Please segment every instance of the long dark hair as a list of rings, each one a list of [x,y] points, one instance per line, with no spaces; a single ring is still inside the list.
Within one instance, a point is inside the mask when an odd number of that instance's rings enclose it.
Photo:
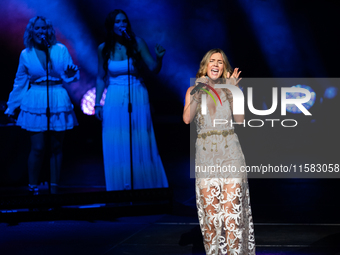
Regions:
[[[105,78],[108,71],[108,61],[112,53],[113,55],[115,51],[115,46],[116,42],[114,30],[113,29],[115,24],[116,16],[120,13],[124,14],[127,20],[127,26],[126,31],[131,37],[130,41],[125,40],[126,51],[128,58],[132,57],[133,65],[137,70],[140,69],[140,63],[141,57],[137,50],[137,42],[134,34],[131,27],[131,24],[126,13],[120,9],[116,9],[109,13],[105,21],[105,27],[107,31],[107,35],[105,40],[105,44],[102,51],[103,60],[104,60],[103,66],[105,73]]]

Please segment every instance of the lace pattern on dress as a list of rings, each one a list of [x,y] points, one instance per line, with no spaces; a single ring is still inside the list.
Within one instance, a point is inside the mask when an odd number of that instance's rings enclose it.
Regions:
[[[202,115],[200,104],[195,119],[198,136],[196,143],[196,199],[199,222],[204,242],[205,250],[208,255],[217,255],[221,254],[236,255],[255,254],[255,245],[254,230],[250,202],[247,175],[241,171],[245,164],[244,156],[237,136],[229,125],[232,118],[231,108],[225,92],[220,94],[224,105],[217,105],[214,118],[228,120],[226,124],[213,126],[213,120],[208,108],[206,115]]]

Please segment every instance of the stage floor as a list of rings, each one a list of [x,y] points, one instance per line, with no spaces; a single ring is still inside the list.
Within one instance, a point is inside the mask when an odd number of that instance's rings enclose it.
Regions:
[[[189,167],[190,167],[189,144],[178,144],[179,140],[186,139],[189,135],[189,128],[180,122],[160,123],[155,122],[155,129],[157,142],[172,193],[171,205],[151,202],[143,204],[124,202],[116,204],[102,200],[91,205],[53,206],[26,209],[21,207],[19,211],[14,205],[0,210],[0,254],[9,254],[143,254],[147,255],[160,254],[164,255],[193,254],[204,254],[202,239],[197,217],[195,198],[195,179],[190,178]],[[263,255],[340,254],[340,221],[338,215],[339,204],[335,202],[339,194],[339,179],[249,179],[250,196],[255,230],[257,253]],[[64,161],[60,185],[54,197],[70,197],[76,194],[105,194],[105,186],[100,137],[100,127],[96,126],[91,130],[86,129],[72,130],[65,139]],[[10,167],[6,176],[20,184],[10,185],[1,185],[0,192],[2,198],[24,197],[29,200],[32,196],[28,191],[26,170],[17,165]],[[244,151],[248,163],[254,162],[258,154],[247,153],[247,146]],[[10,134],[8,138],[17,137],[17,131],[11,129],[5,132]],[[48,190],[45,184],[40,190],[41,197],[47,195]],[[25,156],[18,154],[21,158],[18,162],[25,167]],[[6,149],[8,153],[16,150],[13,146]],[[9,171],[15,168],[17,172]]]

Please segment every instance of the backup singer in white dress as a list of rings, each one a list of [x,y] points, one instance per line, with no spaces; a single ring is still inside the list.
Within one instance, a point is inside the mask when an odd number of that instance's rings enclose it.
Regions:
[[[157,188],[168,187],[168,183],[160,156],[158,152],[151,118],[148,94],[145,86],[138,72],[138,67],[143,60],[148,68],[156,73],[160,71],[162,60],[165,51],[160,45],[156,46],[155,50],[157,57],[157,62],[153,59],[144,40],[133,35],[127,15],[121,10],[115,10],[108,15],[105,23],[108,34],[106,41],[98,47],[98,59],[99,59],[95,113],[98,119],[102,120],[103,153],[106,185],[107,191],[118,190],[126,190],[131,189],[130,148],[129,118],[128,107],[128,57],[129,55],[132,114],[132,147],[133,169],[133,189]],[[108,87],[104,107],[99,104],[106,84]],[[124,38],[122,32],[123,30],[128,32],[132,39],[130,43]]]
[[[250,205],[249,192],[246,172],[240,171],[245,164],[244,156],[238,138],[230,124],[232,117],[233,98],[231,92],[226,89],[215,89],[222,102],[222,106],[217,99],[217,106],[209,95],[206,100],[207,112],[204,116],[201,111],[202,106],[201,101],[203,89],[190,96],[193,86],[188,89],[186,96],[186,102],[183,115],[184,122],[188,124],[194,120],[196,124],[198,136],[196,142],[195,170],[196,174],[196,200],[199,220],[205,248],[207,254],[250,255],[255,255],[255,243],[252,217]],[[239,74],[237,67],[233,72],[224,52],[218,48],[208,51],[201,62],[200,68],[196,76],[198,82],[209,84],[205,87],[215,96],[213,89],[217,83],[225,84],[230,83],[237,86]],[[229,124],[221,125],[213,125],[213,119],[227,119]],[[244,115],[234,115],[235,122],[240,122],[244,120]],[[215,171],[206,170],[211,166],[215,166]],[[237,171],[227,171],[228,167]],[[219,173],[218,169],[225,169]]]
[[[29,156],[28,168],[29,174],[29,183],[31,190],[37,190],[39,172],[40,172],[45,150],[45,145],[47,125],[46,109],[47,105],[46,70],[46,60],[45,47],[40,37],[45,36],[51,45],[49,49],[50,60],[48,64],[49,68],[49,100],[51,116],[50,116],[51,146],[52,151],[51,164],[51,181],[54,186],[58,184],[62,155],[62,146],[65,130],[72,129],[77,123],[72,104],[67,92],[63,86],[79,79],[79,72],[73,62],[71,57],[66,47],[62,43],[57,43],[54,30],[51,22],[42,16],[38,16],[31,19],[28,24],[24,36],[24,43],[26,47],[21,53],[13,90],[10,94],[5,113],[9,115],[13,115],[16,108],[20,107],[21,111],[18,117],[17,124],[28,131],[31,139],[31,150]]]
[[[11,115],[13,114],[15,109],[20,107],[21,111],[16,124],[29,131],[36,132],[46,131],[47,127],[46,106],[47,106],[46,77],[46,71],[38,57],[35,49],[26,48],[20,53],[19,65],[14,84],[13,90],[10,94],[9,99],[7,103],[8,107],[5,113]],[[73,65],[72,59],[66,47],[60,43],[56,43],[49,49],[51,61],[49,68],[53,68],[49,71],[50,91],[50,103],[51,117],[50,130],[55,131],[62,131],[73,128],[77,123],[73,110],[73,106],[63,84],[75,81],[79,79],[79,72],[70,78],[65,75],[64,71],[69,66]]]

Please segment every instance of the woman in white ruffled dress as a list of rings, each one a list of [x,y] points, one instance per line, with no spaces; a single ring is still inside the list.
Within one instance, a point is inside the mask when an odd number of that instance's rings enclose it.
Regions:
[[[79,80],[79,72],[73,62],[71,57],[66,47],[62,44],[56,41],[55,32],[51,22],[43,16],[37,16],[29,20],[24,35],[24,43],[26,47],[21,53],[17,72],[12,92],[10,94],[5,113],[9,115],[14,115],[15,109],[19,107],[21,110],[17,120],[17,125],[30,132],[31,148],[28,161],[29,181],[29,186],[31,191],[37,191],[38,180],[46,148],[46,144],[47,118],[46,114],[47,102],[46,50],[46,46],[43,41],[44,39],[51,45],[48,50],[50,58],[48,65],[49,71],[49,94],[50,116],[51,144],[51,186],[57,186],[59,181],[60,171],[62,156],[62,147],[65,131],[72,128],[78,124],[73,110],[73,106],[66,90],[63,86],[75,81]]]

